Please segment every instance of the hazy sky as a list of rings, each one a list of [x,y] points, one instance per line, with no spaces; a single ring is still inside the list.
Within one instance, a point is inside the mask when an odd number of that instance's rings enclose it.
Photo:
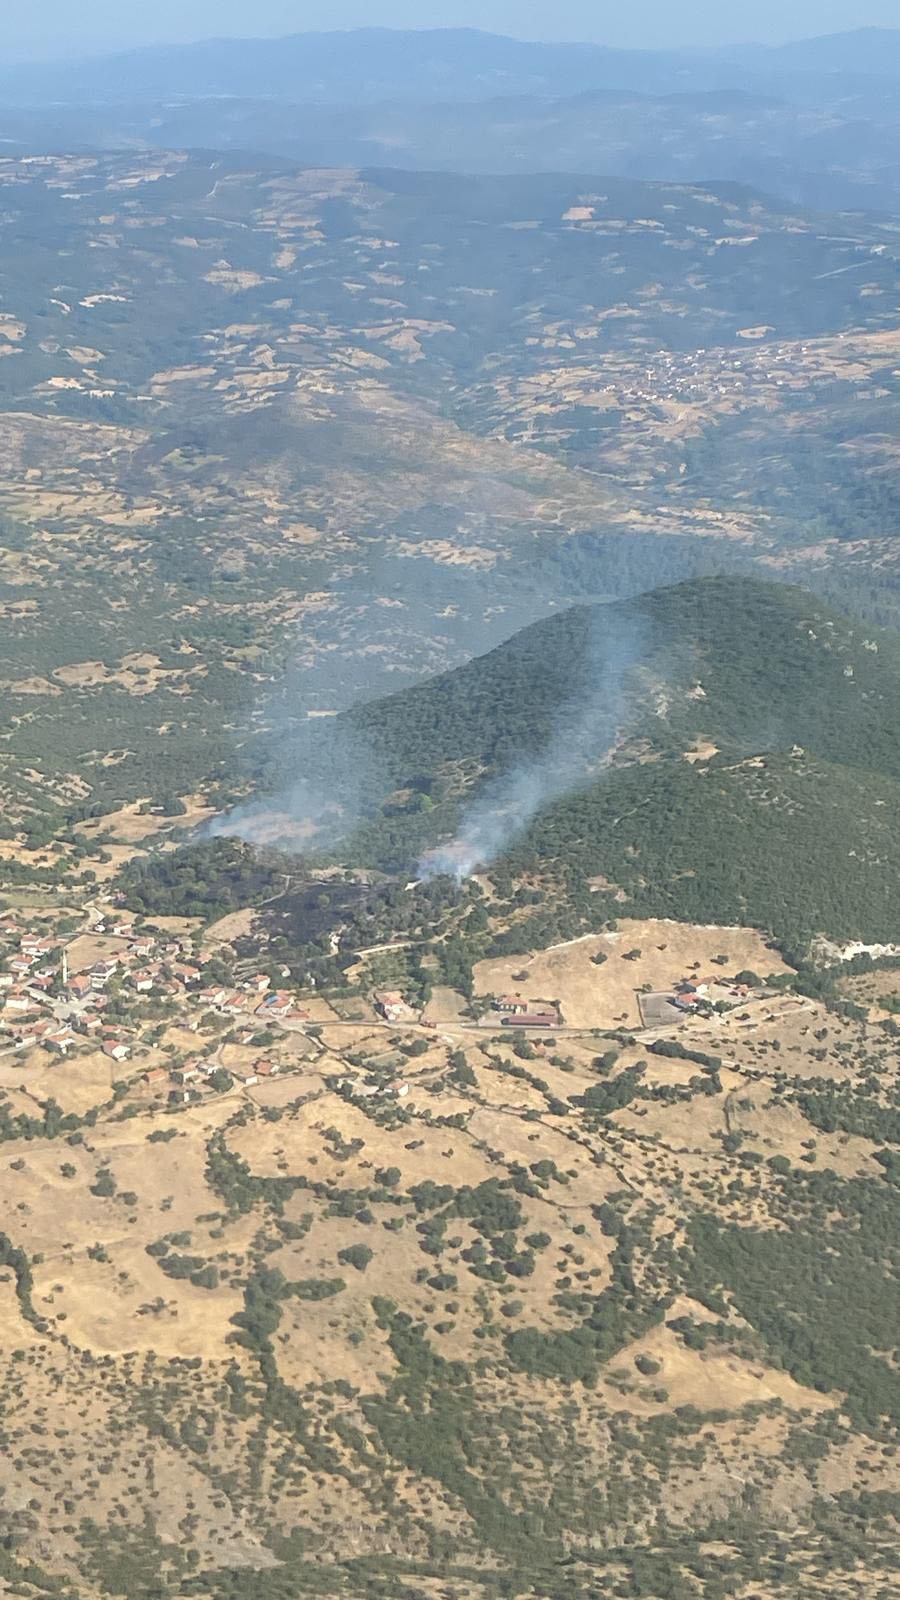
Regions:
[[[757,0],[749,7],[740,0],[551,0],[37,0],[15,5],[6,0],[0,35],[0,60],[94,53],[130,45],[192,39],[225,34],[248,36],[379,24],[393,27],[470,26],[532,38],[585,39],[622,46],[717,44],[748,40],[779,41],[864,25],[900,26],[899,0]]]

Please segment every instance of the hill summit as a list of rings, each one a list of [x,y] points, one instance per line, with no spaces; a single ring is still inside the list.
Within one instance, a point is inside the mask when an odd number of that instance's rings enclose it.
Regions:
[[[815,933],[890,941],[900,924],[895,878],[900,859],[894,820],[900,799],[900,640],[892,634],[850,621],[797,588],[742,578],[706,578],[648,592],[621,604],[577,606],[525,629],[488,654],[397,695],[353,709],[310,740],[304,763],[330,795],[355,793],[360,821],[342,847],[351,858],[393,869],[461,872],[501,863],[504,871],[555,879],[570,898],[587,879],[601,879],[639,914],[754,923],[791,937]],[[275,802],[277,811],[295,813],[309,802],[309,783]]]
[[[622,675],[629,731],[645,733],[660,750],[700,736],[736,748],[777,749],[801,743],[828,758],[900,775],[900,637],[853,623],[800,589],[744,577],[710,577],[656,589],[624,602],[574,607],[524,629],[490,653],[406,691],[352,711],[338,722],[377,741],[393,777],[400,778],[417,765],[474,758],[486,769],[505,768],[547,748],[562,719],[569,724],[594,700],[609,694],[612,674]]]

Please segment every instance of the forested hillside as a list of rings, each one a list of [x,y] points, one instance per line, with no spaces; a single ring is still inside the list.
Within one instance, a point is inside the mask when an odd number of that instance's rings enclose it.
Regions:
[[[628,671],[623,731],[650,735],[661,748],[698,735],[736,747],[758,742],[760,748],[806,744],[827,758],[900,775],[900,635],[853,622],[799,589],[750,578],[695,579],[615,604],[575,607],[528,627],[490,653],[402,693],[350,711],[336,725],[367,737],[395,780],[443,761],[474,759],[485,766],[509,766],[539,753],[563,729],[576,727],[595,701],[607,696],[623,655]]]
[[[844,940],[895,943],[900,925],[900,846],[896,821],[900,809],[900,784],[894,779],[797,755],[777,754],[696,764],[672,762],[617,771],[605,780],[548,807],[510,846],[505,862],[513,872],[529,875],[551,869],[578,899],[579,886],[599,877],[624,891],[618,902],[636,914],[702,922],[720,921],[769,929],[796,950],[820,933]]]
[[[473,806],[512,814],[499,831],[503,871],[556,878],[577,901],[591,878],[606,880],[638,914],[750,923],[797,940],[816,933],[890,941],[900,920],[896,818],[900,799],[900,638],[853,622],[796,589],[752,579],[695,580],[612,606],[581,606],[531,626],[486,656],[401,694],[350,712],[316,732],[304,771],[317,774],[322,791],[354,795],[365,819],[344,849],[365,860],[402,868],[434,842],[464,836]],[[306,785],[271,803],[275,812],[304,804],[315,786]],[[531,784],[546,804],[519,801]]]

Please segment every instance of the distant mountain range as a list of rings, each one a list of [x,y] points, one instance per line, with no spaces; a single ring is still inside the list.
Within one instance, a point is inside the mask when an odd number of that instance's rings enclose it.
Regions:
[[[750,68],[811,72],[863,73],[877,76],[900,73],[900,30],[875,27],[863,27],[858,29],[799,40],[776,46],[751,45],[719,51],[716,56],[740,62]]]
[[[724,178],[745,182],[798,203],[838,209],[900,209],[900,31],[866,29],[775,49],[759,47],[702,54],[612,50],[598,46],[533,44],[470,30],[372,31],[302,34],[280,40],[218,40],[77,62],[0,69],[0,140],[11,152],[86,149],[184,148],[257,151],[310,165],[389,166],[479,172],[586,172],[690,182]]]
[[[470,29],[391,30],[375,28],[337,32],[303,33],[279,39],[213,39],[187,45],[148,48],[82,61],[8,67],[0,75],[0,94],[17,103],[153,100],[163,97],[237,96],[323,103],[375,103],[383,99],[482,99],[499,95],[538,94],[556,96],[605,89],[624,89],[645,93],[738,89],[767,92],[786,79],[816,73],[900,78],[900,30],[866,29],[775,47],[754,46],[699,53],[613,49],[591,44],[532,43]]]
[[[461,99],[416,103],[400,100],[340,105],[243,98],[179,98],[162,103],[0,109],[0,136],[11,153],[168,148],[237,152],[256,151],[313,167],[387,167],[480,174],[579,173],[679,182],[735,180],[798,204],[831,209],[893,210],[900,208],[900,150],[890,120],[900,123],[900,80],[880,91],[881,110],[875,116],[866,90],[841,95],[841,106],[812,106],[741,89],[711,89],[654,95],[623,89],[595,89],[562,98],[533,94],[507,95],[471,102]]]

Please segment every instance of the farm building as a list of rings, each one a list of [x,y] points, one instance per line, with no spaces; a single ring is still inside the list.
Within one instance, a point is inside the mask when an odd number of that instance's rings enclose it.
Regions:
[[[503,1018],[502,1025],[506,1027],[541,1028],[557,1028],[561,1026],[561,1021],[559,1015],[555,1013],[526,1013],[512,1017],[508,1016]]]
[[[374,993],[374,1001],[377,1008],[385,1019],[390,1022],[404,1022],[416,1020],[416,1013],[406,1000],[400,991],[379,991]]]

